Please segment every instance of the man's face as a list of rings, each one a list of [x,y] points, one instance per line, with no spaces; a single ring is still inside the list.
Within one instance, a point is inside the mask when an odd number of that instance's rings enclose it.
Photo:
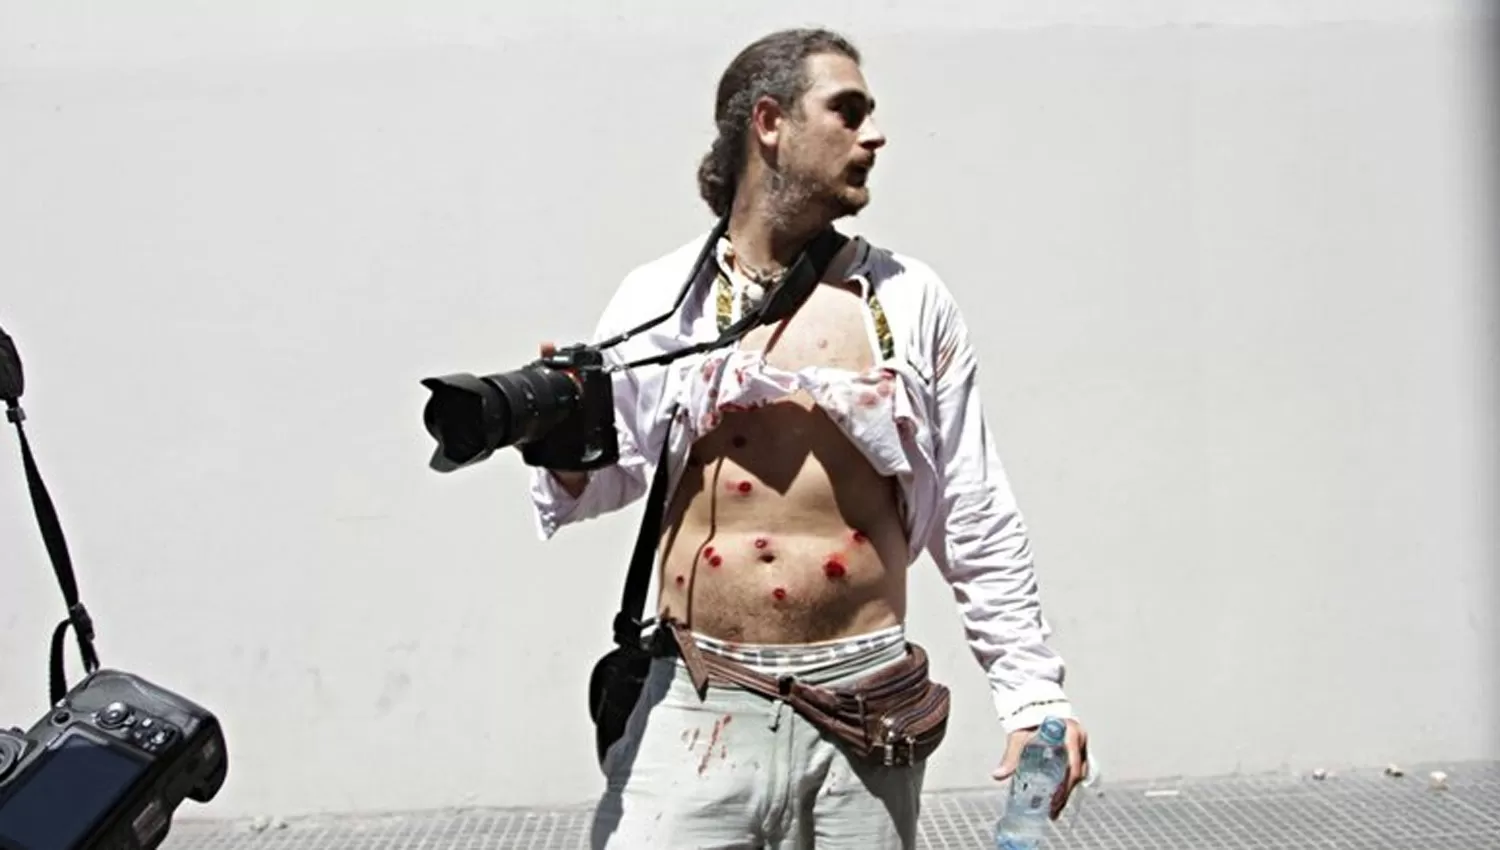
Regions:
[[[868,177],[875,160],[875,153],[886,141],[871,117],[875,104],[857,63],[841,54],[825,53],[809,57],[805,65],[810,85],[797,110],[788,112],[780,123],[776,143],[777,169],[796,199],[817,206],[835,218],[856,214],[869,203]]]

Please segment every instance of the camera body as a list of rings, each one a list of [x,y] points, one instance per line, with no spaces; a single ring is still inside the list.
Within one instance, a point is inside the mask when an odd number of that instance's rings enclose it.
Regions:
[[[612,376],[605,370],[602,351],[587,345],[579,344],[558,350],[551,356],[537,359],[529,368],[561,371],[578,384],[578,395],[571,412],[539,437],[520,446],[523,459],[528,465],[550,469],[584,471],[615,463],[618,459],[618,437],[615,422]]]
[[[615,425],[613,385],[601,348],[575,343],[513,371],[479,377],[463,372],[421,381],[432,393],[424,410],[425,427],[438,443],[430,464],[436,471],[447,472],[483,461],[498,448],[519,445],[525,463],[535,467],[569,471],[588,471],[618,462],[618,436]]]
[[[151,850],[161,844],[169,830],[173,813],[185,798],[206,803],[216,796],[227,776],[226,743],[218,719],[205,709],[138,676],[102,668],[87,676],[28,730],[0,730],[0,850]]]

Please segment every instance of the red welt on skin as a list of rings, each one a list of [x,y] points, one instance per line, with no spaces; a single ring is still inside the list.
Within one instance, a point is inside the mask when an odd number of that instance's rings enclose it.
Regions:
[[[685,583],[685,577],[680,575],[676,577],[675,581],[678,586],[683,586]]]
[[[837,558],[831,558],[824,564],[824,573],[831,579],[837,579],[843,577],[847,571],[845,565]]]
[[[739,483],[737,488],[740,493],[747,494],[752,490],[752,484],[746,480]]]
[[[711,558],[715,553],[715,549],[711,546],[706,546],[703,551],[703,556]]]
[[[755,548],[759,549],[763,549],[767,547],[769,542],[766,538],[757,538],[754,542]]]
[[[854,543],[861,544],[867,542],[868,538],[862,531],[854,530],[851,537]]]
[[[721,566],[722,562],[722,557],[715,555],[709,559],[710,566],[715,568]]]
[[[773,589],[772,593],[773,597],[779,601],[786,599],[786,592],[784,588],[778,587]]]

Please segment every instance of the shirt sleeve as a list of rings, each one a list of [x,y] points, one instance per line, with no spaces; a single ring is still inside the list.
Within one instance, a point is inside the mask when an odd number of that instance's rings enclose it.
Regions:
[[[645,461],[633,437],[633,432],[622,412],[634,409],[630,382],[621,380],[622,375],[618,372],[614,377],[619,457],[615,464],[588,472],[586,485],[576,498],[547,469],[530,468],[530,489],[538,535],[542,540],[550,539],[564,526],[600,516],[627,506],[645,494],[648,474]]]
[[[588,472],[586,487],[574,498],[547,469],[530,468],[530,487],[536,531],[542,540],[550,539],[565,525],[581,522],[623,508],[645,495],[649,478],[654,469],[641,450],[641,409],[655,409],[648,399],[643,399],[639,380],[634,371],[624,370],[611,375],[619,454],[616,464]],[[632,277],[628,277],[599,320],[593,338],[595,342],[611,337],[627,326]],[[608,364],[624,362],[623,344],[606,350],[603,357]]]
[[[990,681],[995,708],[1007,732],[1037,726],[1046,715],[1072,719],[1074,711],[1063,690],[1065,663],[1046,643],[1051,631],[1042,612],[1028,533],[986,421],[978,383],[976,358],[964,321],[953,301],[945,292],[939,307],[934,352],[936,457],[942,488],[936,521],[927,549],[954,594],[970,648]]]

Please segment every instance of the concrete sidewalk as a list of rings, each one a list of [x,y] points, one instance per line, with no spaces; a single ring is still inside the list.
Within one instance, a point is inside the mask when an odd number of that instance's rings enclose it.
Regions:
[[[1500,850],[1500,761],[1408,766],[1403,776],[1389,776],[1380,768],[1322,778],[1275,776],[1104,785],[1082,797],[1057,826],[1047,850],[1259,850],[1320,847],[1359,850]],[[181,817],[163,846],[165,850],[536,850],[587,848],[591,813],[587,807],[546,810],[497,809],[294,819],[287,823],[194,821]],[[1002,800],[992,791],[930,793],[926,798],[918,847],[930,850],[985,850],[993,846],[990,831]],[[1446,788],[1434,788],[1430,773],[1445,772]]]

